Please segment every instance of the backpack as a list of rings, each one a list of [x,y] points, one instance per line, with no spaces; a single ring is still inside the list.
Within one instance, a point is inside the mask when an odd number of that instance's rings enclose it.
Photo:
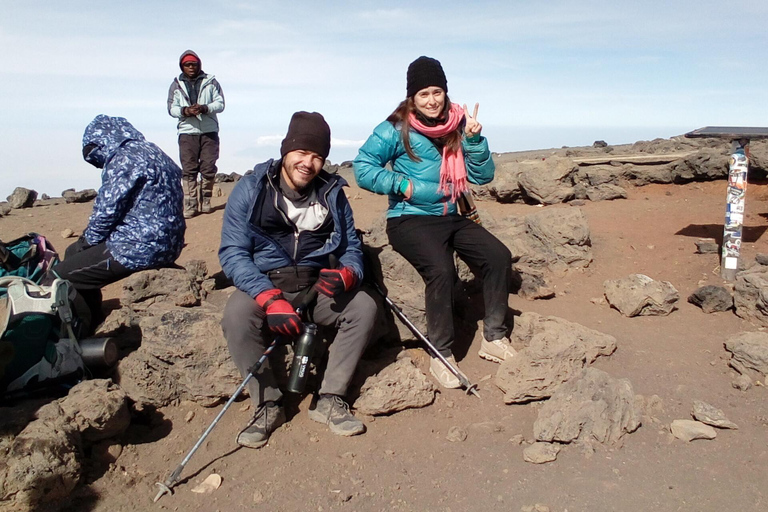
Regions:
[[[85,375],[85,367],[73,327],[78,321],[73,311],[73,301],[77,293],[67,280],[56,279],[49,287],[38,284],[49,268],[58,261],[58,255],[44,237],[34,232],[6,243],[0,242],[0,398],[63,382],[76,382]]]
[[[53,247],[44,236],[34,233],[30,233],[9,242],[0,242],[0,278],[8,276],[17,276],[29,279],[38,284],[49,268],[59,262],[58,255]]]

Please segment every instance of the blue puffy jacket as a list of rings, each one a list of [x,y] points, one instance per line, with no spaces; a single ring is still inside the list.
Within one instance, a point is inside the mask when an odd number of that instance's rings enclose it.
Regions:
[[[456,204],[450,201],[450,197],[438,191],[442,158],[442,154],[428,138],[413,129],[409,133],[411,149],[422,160],[418,162],[411,159],[404,149],[400,128],[385,120],[375,128],[373,133],[363,145],[354,161],[355,178],[360,187],[376,193],[389,195],[389,205],[386,218],[398,217],[404,215],[427,215],[440,216],[458,214]],[[473,140],[463,138],[462,142],[468,181],[475,184],[481,185],[491,182],[494,176],[495,168],[485,137],[478,137]],[[412,197],[406,201],[397,191],[403,179],[410,179],[413,189]],[[392,163],[392,171],[385,168],[386,163]]]
[[[124,118],[99,115],[86,128],[83,138],[83,146],[96,145],[85,157],[86,161],[102,168],[102,182],[84,235],[89,244],[95,245],[104,241],[115,259],[129,269],[138,270],[164,266],[173,263],[180,254],[184,243],[185,223],[182,212],[183,196],[181,185],[181,169],[157,146],[149,141]]]
[[[307,255],[299,261],[294,261],[281,245],[258,226],[251,223],[254,208],[260,195],[266,193],[264,189],[267,185],[267,172],[280,172],[281,161],[270,160],[255,166],[252,173],[239,180],[227,202],[223,221],[219,257],[222,269],[238,289],[254,298],[259,294],[275,287],[267,274],[270,270],[294,265],[315,267],[320,269],[331,267],[329,255],[334,254],[341,266],[351,268],[358,277],[358,283],[363,279],[363,264],[361,243],[356,233],[351,207],[341,187],[348,185],[342,177],[321,171],[315,179],[321,182],[318,194],[319,201],[330,210],[334,224],[333,232],[323,246]]]

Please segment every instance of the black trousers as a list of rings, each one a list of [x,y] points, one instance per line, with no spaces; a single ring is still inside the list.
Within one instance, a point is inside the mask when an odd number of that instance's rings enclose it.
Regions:
[[[180,134],[178,138],[180,153],[180,158],[184,179],[195,181],[199,172],[202,176],[202,180],[213,184],[217,170],[216,162],[219,157],[219,135],[216,131],[199,135],[185,134]]]
[[[114,258],[104,242],[91,247],[82,237],[66,249],[64,259],[49,271],[43,283],[48,284],[56,277],[69,280],[88,306],[93,320],[92,325],[97,325],[104,318],[101,310],[102,300],[101,288],[109,284],[124,278],[135,272],[127,268],[114,259]]]
[[[454,258],[454,252],[469,265],[481,272],[485,313],[483,331],[486,340],[496,340],[508,335],[505,320],[507,309],[511,268],[511,254],[507,247],[483,227],[461,216],[445,216],[407,215],[387,220],[387,233],[391,246],[415,267],[425,282],[425,303],[428,337],[442,355],[449,356],[454,338],[454,286],[458,278]]]

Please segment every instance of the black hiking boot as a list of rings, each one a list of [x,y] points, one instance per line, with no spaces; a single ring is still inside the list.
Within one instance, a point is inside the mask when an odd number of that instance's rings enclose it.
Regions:
[[[241,446],[252,448],[259,448],[263,446],[267,443],[271,433],[285,423],[286,419],[285,413],[283,407],[273,402],[267,402],[258,407],[248,425],[237,437],[237,443]]]
[[[308,415],[310,419],[322,423],[327,424],[332,433],[343,436],[352,436],[363,433],[365,429],[363,422],[358,419],[350,412],[348,404],[340,397],[336,395],[324,394],[317,399],[314,408],[310,408]]]

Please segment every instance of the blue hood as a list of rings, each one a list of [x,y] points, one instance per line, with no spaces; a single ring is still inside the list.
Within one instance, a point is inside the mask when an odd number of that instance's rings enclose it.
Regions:
[[[129,140],[144,141],[144,135],[123,117],[112,117],[100,114],[86,127],[81,145],[85,147],[91,144],[98,146],[83,157],[87,162],[100,168],[104,167],[113,156],[119,147]]]

